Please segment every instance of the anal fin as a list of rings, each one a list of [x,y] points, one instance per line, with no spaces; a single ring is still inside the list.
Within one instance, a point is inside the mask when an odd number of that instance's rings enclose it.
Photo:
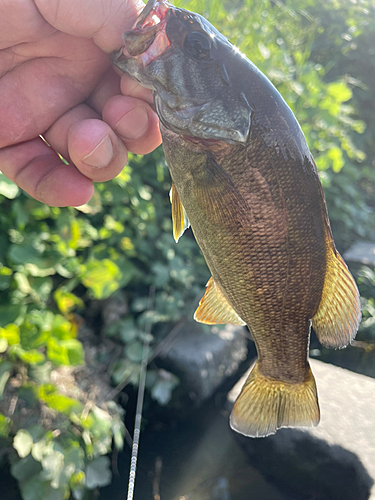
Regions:
[[[172,207],[173,236],[177,244],[179,239],[187,228],[189,228],[190,224],[176,188],[172,182],[172,186],[170,192],[170,199]]]
[[[211,277],[206,286],[206,291],[194,315],[194,319],[199,322],[209,324],[227,324],[244,325],[246,324],[238,315],[229,303],[217,284],[215,282],[213,278]]]
[[[315,379],[308,364],[304,379],[299,383],[290,383],[265,377],[259,370],[258,364],[255,363],[234,405],[230,419],[230,424],[233,430],[250,437],[264,437],[274,433],[281,427],[305,427],[316,426],[319,422],[320,416]]]
[[[353,278],[339,253],[330,248],[327,258],[327,269],[320,303],[317,311],[312,319],[312,326],[321,344],[327,347],[338,348],[342,348],[348,345],[354,338],[358,329],[361,318],[361,309],[359,293]]]

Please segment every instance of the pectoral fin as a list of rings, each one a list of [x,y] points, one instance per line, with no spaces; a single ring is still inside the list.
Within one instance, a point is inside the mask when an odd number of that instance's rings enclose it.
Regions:
[[[179,239],[187,228],[189,228],[190,224],[176,188],[172,182],[172,186],[170,192],[170,197],[172,208],[173,235],[173,236],[177,244]]]
[[[206,290],[205,294],[201,300],[193,318],[199,322],[209,324],[227,324],[244,325],[246,324],[238,315],[229,303],[212,277],[211,277],[206,286]]]
[[[224,171],[212,155],[207,154],[205,168],[201,169],[199,173],[194,179],[194,193],[197,200],[202,209],[207,215],[209,221],[218,224],[231,225],[234,232],[236,225],[248,226],[252,221],[252,216],[251,209],[228,173]]]
[[[312,325],[317,336],[323,346],[335,348],[342,348],[348,345],[354,338],[358,329],[361,318],[361,310],[359,293],[356,285],[345,263],[339,253],[330,248],[327,260],[327,268],[321,300],[317,311],[312,319]]]

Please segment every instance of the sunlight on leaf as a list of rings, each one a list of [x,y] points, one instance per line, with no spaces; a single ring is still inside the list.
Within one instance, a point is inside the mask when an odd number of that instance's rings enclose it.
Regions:
[[[120,280],[122,275],[117,265],[112,261],[108,259],[104,259],[102,260],[93,260],[83,267],[82,272],[82,283],[93,292],[93,295],[98,299],[103,299],[109,297],[112,293],[118,289]]]
[[[33,439],[29,432],[24,429],[20,429],[15,436],[13,440],[13,446],[16,450],[20,458],[25,458],[30,454],[33,444]]]

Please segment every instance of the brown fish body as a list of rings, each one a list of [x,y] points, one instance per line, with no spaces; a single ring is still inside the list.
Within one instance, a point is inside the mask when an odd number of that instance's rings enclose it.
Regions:
[[[165,154],[169,165],[185,165],[183,169],[171,168],[171,175],[189,219],[196,239],[203,253],[215,281],[242,320],[249,326],[257,346],[260,370],[269,376],[291,382],[299,382],[304,379],[306,368],[310,325],[310,321],[319,306],[325,271],[325,238],[330,233],[320,207],[321,195],[314,177],[308,178],[294,168],[300,166],[291,159],[287,160],[273,148],[268,147],[260,137],[252,142],[254,147],[231,146],[217,153],[211,150],[204,152],[199,151],[200,147],[164,129],[163,134]],[[225,183],[230,181],[224,177],[222,186],[217,187],[215,165],[210,171],[206,162],[215,162],[229,178],[233,186],[226,187]],[[245,168],[238,172],[237,165],[241,165]],[[301,187],[295,190],[295,182]],[[198,162],[195,155],[202,158]],[[314,168],[311,163],[308,168]]]
[[[155,103],[161,122],[164,150],[172,178],[172,210],[176,240],[187,226],[186,215],[213,276],[194,317],[199,321],[212,324],[229,322],[248,325],[254,337],[258,353],[258,360],[234,407],[230,423],[234,429],[251,436],[265,436],[284,426],[316,425],[320,419],[315,382],[308,365],[308,350],[311,320],[321,343],[331,347],[346,346],[355,335],[360,319],[359,296],[354,282],[333,243],[322,190],[316,168],[299,125],[290,109],[272,84],[254,65],[240,54],[204,18],[171,6],[163,1],[152,0],[146,8],[148,12],[129,35],[124,35],[125,45],[131,46],[132,54],[118,57],[116,65],[155,90]],[[144,28],[152,31],[151,56],[147,53]],[[160,17],[160,27],[149,26],[150,12]],[[137,30],[143,35],[138,56],[136,40]],[[157,36],[161,50],[157,52]]]

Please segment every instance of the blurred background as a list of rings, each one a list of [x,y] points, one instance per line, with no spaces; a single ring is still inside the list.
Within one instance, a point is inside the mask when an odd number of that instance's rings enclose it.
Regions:
[[[173,241],[169,196],[170,178],[161,148],[146,157],[132,156],[120,175],[110,182],[96,185],[95,195],[89,203],[79,208],[52,208],[33,200],[0,173],[0,482],[8,485],[1,498],[31,500],[42,498],[51,500],[103,498],[125,498],[136,395],[144,341],[150,345],[136,500],[201,500],[336,498],[335,494],[295,484],[291,489],[268,478],[266,470],[229,435],[227,393],[248,367],[255,351],[248,331],[242,329],[207,327],[190,322],[210,274],[189,229],[177,244]],[[370,377],[375,377],[375,195],[375,0],[233,0],[179,1],[174,4],[202,14],[236,45],[271,79],[293,110],[302,127],[319,170],[336,245],[346,258],[359,286],[363,308],[363,321],[355,343],[343,351],[324,350],[313,336],[310,356]],[[369,498],[371,481],[360,492],[349,490],[350,498]],[[149,304],[150,286],[154,293],[153,304]]]

